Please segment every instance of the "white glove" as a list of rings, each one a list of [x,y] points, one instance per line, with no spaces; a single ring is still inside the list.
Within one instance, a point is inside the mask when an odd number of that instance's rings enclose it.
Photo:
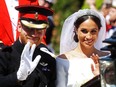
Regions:
[[[17,72],[17,79],[20,81],[26,80],[27,77],[29,77],[27,76],[31,74],[36,67],[38,63],[41,58],[41,56],[39,55],[32,61],[33,54],[36,47],[35,43],[34,45],[33,43],[32,47],[30,47],[30,42],[28,42],[25,46],[23,51],[21,55],[21,59],[19,68]]]

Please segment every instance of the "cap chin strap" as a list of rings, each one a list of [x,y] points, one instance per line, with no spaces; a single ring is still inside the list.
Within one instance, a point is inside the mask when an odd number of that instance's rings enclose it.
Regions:
[[[40,24],[35,24],[32,22],[27,21],[25,20],[21,20],[21,23],[25,26],[29,27],[29,28],[42,29],[48,28],[48,24],[44,23]]]

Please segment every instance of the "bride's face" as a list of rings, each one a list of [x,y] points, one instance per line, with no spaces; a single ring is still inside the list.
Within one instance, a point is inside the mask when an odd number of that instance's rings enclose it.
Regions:
[[[89,18],[90,19],[88,19],[82,23],[80,25],[78,29],[76,29],[76,32],[78,36],[77,35],[80,45],[83,46],[83,47],[88,49],[94,46],[94,44],[96,41],[98,36],[99,30],[98,26],[97,25],[94,21]]]

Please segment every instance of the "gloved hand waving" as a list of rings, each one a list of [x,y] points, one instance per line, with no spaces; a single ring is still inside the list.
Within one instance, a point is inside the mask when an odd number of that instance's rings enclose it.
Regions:
[[[20,81],[26,80],[27,77],[29,77],[27,76],[31,74],[36,67],[38,63],[41,58],[41,56],[39,55],[32,61],[33,54],[36,47],[35,43],[34,45],[33,43],[32,47],[30,47],[30,42],[28,42],[25,46],[21,55],[20,65],[18,70],[17,73],[17,79]]]

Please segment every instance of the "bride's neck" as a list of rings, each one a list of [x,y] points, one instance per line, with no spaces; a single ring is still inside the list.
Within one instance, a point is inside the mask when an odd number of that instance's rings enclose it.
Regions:
[[[90,57],[94,52],[96,55],[97,49],[94,47],[92,47],[88,49],[84,47],[82,47],[79,43],[77,47],[75,50],[81,54],[86,56],[84,57]]]

